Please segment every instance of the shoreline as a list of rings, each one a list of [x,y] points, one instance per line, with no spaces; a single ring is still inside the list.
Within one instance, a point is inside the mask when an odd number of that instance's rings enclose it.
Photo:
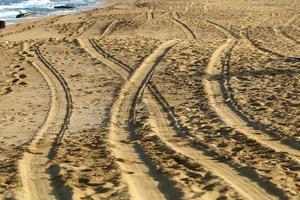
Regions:
[[[12,20],[1,20],[6,22],[6,26],[8,27],[9,26],[16,25],[25,22],[32,22],[49,18],[53,17],[69,15],[76,14],[82,12],[88,11],[93,9],[102,8],[106,6],[107,6],[107,2],[110,0],[105,0],[101,3],[97,3],[80,8],[73,11],[69,10],[71,11],[66,10],[65,12],[59,13],[62,11],[53,12],[52,14],[50,13],[47,15],[43,15],[35,17],[30,18],[32,17],[27,18]]]

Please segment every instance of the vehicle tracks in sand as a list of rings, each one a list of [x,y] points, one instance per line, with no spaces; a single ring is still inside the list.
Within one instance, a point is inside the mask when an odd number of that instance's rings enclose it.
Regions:
[[[62,183],[58,183],[57,179],[55,184],[52,180],[53,175],[58,176],[52,169],[48,167],[48,163],[53,159],[60,142],[68,126],[72,111],[72,100],[69,88],[65,80],[53,66],[48,63],[42,55],[38,47],[35,50],[37,57],[31,60],[32,66],[36,68],[46,81],[50,89],[51,95],[51,99],[50,108],[46,119],[40,130],[36,134],[30,145],[28,147],[28,151],[24,155],[19,164],[19,171],[23,187],[23,191],[18,195],[18,199],[45,200],[57,199],[59,195],[56,192],[56,187],[62,187]],[[66,191],[63,192],[67,192],[68,188],[59,188]]]
[[[254,200],[261,199],[276,199],[276,197],[268,193],[257,183],[240,174],[236,170],[224,163],[218,161],[213,158],[205,153],[197,149],[172,141],[172,137],[173,138],[179,137],[175,130],[176,129],[169,126],[168,116],[162,110],[167,108],[165,108],[155,102],[156,100],[150,95],[146,95],[148,91],[145,91],[144,101],[146,105],[150,112],[150,125],[155,132],[161,139],[165,144],[178,153],[188,157],[199,163],[207,169],[212,172],[216,175],[221,178],[233,188],[241,195],[246,199],[250,199]]]
[[[204,84],[205,88],[208,98],[210,104],[213,109],[226,124],[244,134],[248,137],[278,152],[286,152],[291,157],[295,160],[300,163],[300,152],[297,150],[289,146],[273,140],[275,139],[269,135],[261,126],[259,126],[260,123],[255,121],[251,121],[251,118],[248,116],[235,105],[231,98],[227,97],[229,92],[226,83],[226,77],[224,77],[224,61],[228,60],[232,50],[237,43],[237,39],[221,26],[217,26],[215,22],[212,25],[223,32],[228,37],[227,41],[223,44],[215,51],[211,57],[208,65],[206,69],[207,78],[204,79]],[[211,77],[218,77],[222,80],[217,80]],[[227,76],[230,76],[229,72],[227,70]]]
[[[173,40],[164,43],[160,46],[150,55],[146,58],[139,68],[138,67],[135,71],[125,83],[118,97],[113,106],[110,127],[109,140],[112,146],[112,151],[117,159],[119,165],[123,172],[122,176],[124,180],[128,185],[129,189],[129,193],[132,199],[165,199],[164,195],[157,188],[158,183],[154,179],[154,177],[149,176],[149,169],[142,163],[140,156],[137,152],[135,145],[130,143],[130,138],[134,133],[134,113],[138,98],[139,98],[151,75],[154,71],[155,67],[161,58],[171,47],[175,45],[179,41]]]
[[[152,7],[154,8],[149,8],[147,11],[147,20],[152,23],[155,23],[154,13],[154,9],[156,8]]]
[[[295,38],[292,37],[283,30],[282,29],[281,27],[287,27],[292,26],[299,18],[299,14],[296,14],[288,20],[284,25],[280,27],[280,26],[277,25],[273,26],[273,29],[277,36],[281,37],[285,39],[298,45],[300,44],[300,41]]]
[[[179,27],[183,32],[186,35],[187,39],[191,40],[196,39],[196,36],[192,30],[184,23],[177,18],[177,19],[175,18],[173,18],[171,19],[173,23]]]
[[[300,44],[300,40],[299,42],[298,40],[294,38],[289,35],[284,31],[277,25],[273,26],[273,29],[275,33],[277,36],[282,38],[286,40],[299,45]]]
[[[224,163],[218,161],[207,155],[203,152],[197,149],[176,143],[172,138],[177,138],[180,133],[180,126],[174,114],[168,105],[161,96],[160,94],[151,83],[145,83],[144,90],[143,100],[151,115],[150,117],[151,127],[155,130],[155,132],[162,140],[165,144],[177,152],[194,160],[224,180],[243,196],[247,199],[269,199],[276,198],[267,193],[256,183],[246,177],[242,176],[233,168]],[[128,78],[131,71],[133,71],[128,67],[124,67],[127,65],[119,65],[120,62],[112,61],[110,57],[97,50],[97,44],[87,40],[85,41],[81,41],[81,44],[91,55],[107,65],[117,73],[121,75],[124,79]],[[100,53],[99,57],[96,55]]]
[[[191,40],[196,39],[196,36],[192,29],[186,24],[179,19],[179,14],[175,11],[171,11],[172,16],[171,21],[180,28],[185,35],[186,35],[187,39]]]
[[[130,196],[134,199],[164,199],[167,197],[158,188],[159,181],[162,181],[159,176],[155,177],[155,173],[151,173],[147,165],[142,161],[144,159],[138,149],[137,145],[131,143],[131,138],[134,133],[134,114],[136,105],[138,100],[157,64],[161,58],[171,47],[175,45],[179,41],[169,41],[163,44],[155,50],[152,54],[147,57],[138,69],[137,69],[129,76],[131,69],[115,61],[110,60],[97,46],[93,40],[78,39],[80,44],[89,53],[94,57],[98,59],[112,69],[126,80],[127,80],[122,88],[118,98],[113,105],[112,112],[109,139],[112,147],[111,148],[113,153],[117,159],[119,165],[123,172],[122,176],[129,189]]]
[[[257,42],[250,38],[248,29],[242,36],[245,41],[251,46],[261,52],[268,55],[274,56],[281,59],[285,60],[287,62],[300,62],[300,57],[296,57],[292,56],[284,55],[280,53],[274,51],[270,49],[266,48]]]
[[[285,25],[285,26],[289,26],[294,24],[299,18],[300,14],[294,14],[296,15],[292,15],[294,16],[290,18]]]
[[[87,22],[83,22],[83,24],[74,32],[69,36],[72,38],[76,38],[83,34],[86,31],[95,25],[96,22],[91,20]]]
[[[105,37],[111,35],[117,28],[121,23],[119,20],[114,20],[114,21],[110,23],[104,31],[102,35],[101,36],[101,37]]]

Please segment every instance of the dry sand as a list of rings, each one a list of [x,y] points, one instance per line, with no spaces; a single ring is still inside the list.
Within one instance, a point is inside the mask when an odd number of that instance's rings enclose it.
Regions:
[[[0,33],[0,199],[40,200],[57,199],[133,199],[137,200],[170,199],[299,199],[300,191],[300,10],[298,0],[263,0],[259,1],[237,0],[224,0],[128,1],[109,0],[106,7],[64,16],[56,16],[9,26]]]

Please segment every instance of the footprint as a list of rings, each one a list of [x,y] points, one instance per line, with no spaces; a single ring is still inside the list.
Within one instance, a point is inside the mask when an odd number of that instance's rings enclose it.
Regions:
[[[23,81],[19,83],[19,85],[24,86],[28,85],[27,84],[27,83]]]
[[[16,84],[20,79],[16,78],[12,80],[12,84]]]
[[[13,68],[20,68],[22,66],[20,65],[17,65],[13,66]]]
[[[27,77],[27,75],[25,74],[21,74],[20,73],[19,78],[23,79]]]
[[[8,94],[12,92],[13,91],[11,87],[6,87],[5,90],[4,94]]]

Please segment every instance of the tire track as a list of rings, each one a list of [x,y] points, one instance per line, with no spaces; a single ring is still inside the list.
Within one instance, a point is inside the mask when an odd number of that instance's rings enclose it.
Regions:
[[[91,20],[87,22],[84,22],[82,26],[78,28],[78,30],[72,33],[70,37],[75,38],[79,37],[81,35],[86,31],[95,25],[96,22],[95,21],[91,21]]]
[[[249,32],[247,29],[246,32],[244,35],[244,39],[254,48],[258,50],[263,53],[275,56],[286,61],[287,62],[300,62],[300,57],[293,57],[281,54],[269,49],[268,49],[261,45],[257,42],[251,39],[250,40]]]
[[[300,40],[296,40],[298,39],[292,37],[289,35],[284,31],[280,29],[278,29],[279,33],[280,35],[281,33],[281,36],[290,41],[298,45],[300,45]]]
[[[55,190],[57,186],[62,187],[61,183],[55,182],[57,183],[52,182],[52,177],[51,170],[47,166],[49,162],[54,158],[61,139],[63,136],[68,126],[72,111],[72,100],[68,86],[64,79],[57,71],[57,70],[46,61],[37,46],[36,53],[39,59],[35,59],[31,63],[45,79],[51,91],[51,102],[49,111],[45,122],[28,147],[28,151],[24,155],[19,164],[20,175],[23,187],[23,192],[19,195],[19,199],[28,199],[32,200],[49,199],[56,199],[57,194]]]
[[[266,193],[261,187],[258,183],[254,183],[248,178],[240,175],[235,169],[231,167],[226,164],[219,162],[215,160],[204,152],[198,150],[191,147],[184,146],[176,143],[170,138],[175,138],[179,136],[179,135],[183,136],[181,132],[181,126],[175,116],[172,110],[159,92],[153,84],[149,83],[145,87],[144,97],[143,100],[147,108],[151,114],[151,125],[154,129],[160,131],[155,131],[157,135],[161,138],[164,143],[172,149],[183,155],[188,157],[194,160],[202,165],[209,170],[213,172],[224,180],[230,185],[234,188],[243,196],[247,199],[269,199],[273,196]],[[106,64],[119,74],[125,79],[129,76],[131,69],[120,65],[114,61],[108,60],[111,59],[103,56],[103,55],[99,55],[102,57],[98,57],[100,61]],[[88,48],[87,40],[84,46],[92,56],[97,58],[96,53],[92,53],[95,46],[90,45]],[[94,51],[98,51],[96,48]]]
[[[151,8],[147,10],[147,20],[152,23],[155,23],[154,12],[154,8]]]
[[[110,23],[101,36],[101,37],[105,37],[111,35],[117,28],[120,24],[121,22],[118,20],[114,20],[114,21]]]
[[[176,41],[168,41],[159,47],[150,55],[146,58],[139,68],[137,68],[123,87],[118,98],[113,105],[110,130],[109,139],[113,147],[112,150],[113,154],[117,157],[117,160],[125,160],[125,162],[119,162],[120,168],[124,171],[123,176],[128,185],[130,194],[133,199],[164,199],[164,197],[157,188],[157,184],[153,177],[149,176],[147,167],[142,163],[135,149],[134,145],[123,142],[129,139],[127,138],[132,136],[134,129],[134,114],[137,101],[145,87],[155,69],[155,67],[163,55],[173,46],[178,42]],[[128,175],[130,171],[136,173]]]
[[[229,69],[226,71],[224,71],[227,64],[223,62],[228,62],[232,51],[238,40],[233,36],[225,29],[221,27],[216,27],[221,30],[227,35],[231,35],[224,44],[219,47],[214,53],[211,58],[206,70],[207,77],[204,81],[205,89],[208,95],[209,102],[212,107],[224,122],[230,126],[243,133],[248,137],[278,152],[286,152],[294,159],[298,162],[300,162],[300,152],[292,147],[273,140],[275,136],[270,135],[271,131],[266,130],[259,122],[253,120],[245,113],[238,108],[234,102],[231,97],[228,88],[229,76]],[[265,133],[269,133],[268,135],[264,134],[258,134],[259,130]],[[221,81],[215,79],[215,77],[218,77],[221,76]],[[213,26],[217,26],[214,22]]]
[[[118,74],[124,79],[128,79],[129,75],[130,74],[132,70],[126,65],[123,63],[119,61],[118,61],[111,56],[107,54],[102,50],[94,39],[77,39],[78,42],[81,47],[83,48],[93,57],[99,60],[103,63],[108,66],[114,71]]]
[[[173,18],[174,19],[179,20],[180,17],[179,16],[178,12],[174,11],[171,11]]]
[[[196,36],[192,30],[192,29],[189,28],[186,24],[179,20],[179,17],[177,12],[174,12],[172,11],[173,18],[171,18],[172,22],[180,28],[186,36],[187,38],[187,39],[191,40],[196,39]]]
[[[172,149],[181,154],[190,158],[191,158],[202,165],[207,169],[224,180],[240,194],[246,199],[252,200],[265,199],[276,199],[276,197],[268,193],[261,188],[261,186],[244,176],[239,174],[235,169],[231,167],[226,164],[219,162],[213,158],[209,156],[204,152],[185,145],[180,144],[176,142],[172,142],[172,138],[179,137],[176,133],[175,129],[171,128],[169,124],[168,117],[164,114],[163,109],[160,105],[156,103],[152,95],[147,95],[147,91],[145,91],[145,96],[144,100],[146,105],[150,112],[151,125],[155,131],[157,135],[161,138],[164,143]]]
[[[277,25],[273,26],[273,28],[274,31],[278,36],[283,38],[291,42],[295,43],[299,45],[300,43],[300,41],[295,38],[294,38],[289,35],[278,26]],[[287,21],[287,23],[282,26],[284,27],[288,27],[290,26],[298,20],[299,16],[299,15],[295,14],[297,15],[295,15]]]
[[[103,63],[111,69],[117,74],[121,76],[124,80],[128,80],[133,70],[130,68],[125,64],[111,56],[102,50],[97,44],[95,40],[91,39],[90,40],[86,39],[80,39],[79,42],[80,46],[86,50],[91,56],[97,59]],[[175,187],[173,183],[170,184],[170,180],[164,176],[160,176],[159,178],[161,182],[165,185],[169,185],[168,187],[171,191],[175,190],[179,189]],[[138,147],[140,154],[144,154],[142,147]],[[166,196],[172,196],[171,192],[165,191],[163,192],[168,193]],[[151,163],[148,161],[149,162],[149,166],[151,166]],[[133,121],[135,120],[133,116]],[[151,174],[155,174],[155,172],[153,173]]]
[[[300,15],[299,14],[295,14],[292,18],[289,19],[285,25],[285,26],[289,26],[294,24],[298,19]]]
[[[73,105],[71,93],[70,89],[68,85],[68,84],[64,78],[55,67],[52,66],[45,58],[42,54],[39,47],[36,47],[36,48],[35,52],[39,59],[43,64],[45,66],[48,68],[60,83],[63,89],[67,104],[66,106],[66,110],[63,123],[62,124],[58,134],[54,142],[55,145],[53,147],[49,153],[48,157],[49,156],[52,160],[55,157],[57,149],[58,148],[66,130],[68,129],[68,127],[72,113]]]
[[[123,172],[122,176],[125,182],[128,184],[130,196],[134,199],[165,199],[164,195],[157,189],[158,182],[154,179],[158,177],[149,177],[149,170],[142,161],[139,154],[138,154],[136,145],[130,143],[130,137],[132,137],[134,133],[134,114],[137,101],[155,69],[155,67],[163,55],[173,46],[178,42],[172,40],[163,44],[159,47],[150,55],[146,58],[139,68],[135,70],[135,71],[125,83],[120,93],[118,98],[115,102],[112,109],[111,123],[110,127],[109,140],[112,146],[112,152],[116,157],[119,165]]]

